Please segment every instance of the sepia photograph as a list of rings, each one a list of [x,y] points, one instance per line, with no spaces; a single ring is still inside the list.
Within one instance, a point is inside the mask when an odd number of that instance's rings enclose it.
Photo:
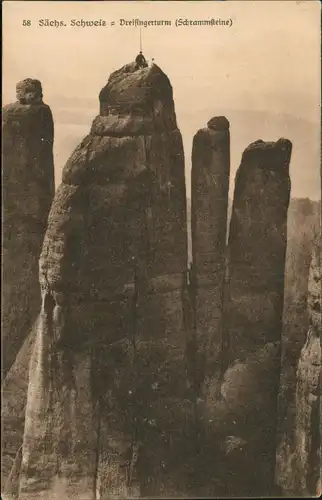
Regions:
[[[6,1],[2,2],[2,114],[1,491],[0,500],[103,500],[319,497],[321,493],[321,146],[321,5],[318,0],[182,1]]]

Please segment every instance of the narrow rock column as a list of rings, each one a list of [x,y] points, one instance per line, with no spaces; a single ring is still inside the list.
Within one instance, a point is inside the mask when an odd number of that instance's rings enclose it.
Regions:
[[[195,315],[196,343],[198,351],[197,362],[197,385],[202,384],[201,393],[205,393],[209,378],[214,379],[215,375],[220,376],[222,342],[223,291],[225,271],[225,258],[230,161],[230,145],[229,122],[225,117],[214,117],[207,123],[208,127],[198,131],[193,140],[192,161],[192,242],[193,268],[192,276],[195,298]]]
[[[229,286],[230,300],[225,318],[225,326],[229,340],[226,356],[230,365],[240,372],[239,380],[236,387],[241,383],[243,368],[247,368],[251,359],[252,371],[244,381],[238,417],[235,421],[235,436],[245,439],[246,445],[234,456],[229,481],[230,494],[261,495],[267,496],[273,494],[276,443],[277,407],[280,367],[280,347],[282,324],[285,255],[286,249],[287,215],[290,193],[289,165],[291,154],[291,142],[285,139],[281,139],[274,143],[257,141],[249,146],[243,154],[241,164],[236,175],[233,209],[229,237]],[[247,400],[247,404],[242,405],[242,399]]]
[[[42,86],[38,80],[26,79],[17,84],[17,102],[7,105],[3,110],[3,275],[2,324],[3,328],[3,377],[8,372],[31,329],[39,311],[40,292],[38,278],[38,262],[50,208],[54,192],[53,139],[54,129],[51,109],[43,102]]]

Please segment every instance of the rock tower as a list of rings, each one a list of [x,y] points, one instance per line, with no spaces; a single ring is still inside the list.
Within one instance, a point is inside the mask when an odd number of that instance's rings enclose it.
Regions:
[[[38,277],[38,263],[47,223],[47,219],[54,193],[54,179],[53,150],[54,130],[52,114],[49,106],[43,103],[42,87],[40,81],[27,78],[17,84],[17,102],[5,106],[3,110],[3,267],[2,277],[4,285],[2,306],[3,348],[3,377],[7,373],[13,363],[37,316],[39,308],[40,292]]]
[[[194,138],[192,153],[192,253],[193,258],[192,279],[193,292],[195,299],[195,320],[197,355],[197,382],[200,386],[201,394],[205,389],[204,384],[216,374],[220,377],[221,368],[223,299],[225,268],[228,197],[230,166],[230,146],[229,123],[225,117],[215,117],[208,121],[207,127],[198,131]]]
[[[289,140],[280,139],[276,142],[256,141],[245,150],[236,177],[233,207],[228,246],[229,274],[229,301],[225,315],[225,332],[227,344],[223,354],[229,367],[227,371],[235,372],[235,384],[243,391],[238,395],[236,391],[236,404],[240,398],[239,419],[236,419],[235,435],[244,439],[245,443],[234,459],[236,470],[230,481],[231,495],[273,495],[276,445],[277,405],[280,371],[280,347],[282,328],[285,259],[287,236],[287,215],[290,193],[289,167],[292,146]]]
[[[185,454],[189,441],[189,429],[192,406],[187,385],[185,357],[186,343],[183,319],[182,295],[185,287],[187,258],[184,160],[182,138],[177,126],[171,85],[167,77],[158,66],[138,69],[131,63],[112,73],[100,96],[100,114],[93,122],[91,130],[68,160],[52,206],[40,261],[40,277],[42,304],[36,342],[31,365],[19,499],[29,499],[31,492],[35,500],[53,497],[88,500],[99,494],[101,499],[126,498],[140,494],[147,496],[181,494],[184,481],[180,469],[180,453]]]

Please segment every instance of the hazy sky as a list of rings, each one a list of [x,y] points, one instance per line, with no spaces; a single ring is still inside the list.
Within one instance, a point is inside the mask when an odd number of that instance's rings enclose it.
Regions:
[[[155,62],[167,73],[173,86],[177,118],[184,140],[187,171],[189,171],[192,139],[197,129],[204,126],[209,118],[218,114],[225,114],[231,123],[232,163],[232,178],[237,169],[242,151],[248,143],[256,139],[273,140],[286,135],[294,144],[291,172],[293,196],[320,197],[319,158],[320,138],[320,2],[283,1],[177,2],[3,2],[3,100],[5,104],[15,99],[15,84],[26,76],[40,79],[43,85],[44,99],[52,108],[55,121],[55,150],[56,176],[59,183],[63,165],[74,148],[88,132],[91,123],[98,111],[98,93],[106,82],[110,73],[134,58],[139,49],[139,28],[119,26],[119,19],[172,20],[172,27],[142,27],[143,49],[147,59],[155,58]],[[72,19],[115,21],[115,25],[106,27],[38,27],[39,19],[61,20],[69,24]],[[196,19],[232,19],[232,27],[217,26],[174,27],[177,18]],[[32,26],[23,26],[23,20],[30,19]]]

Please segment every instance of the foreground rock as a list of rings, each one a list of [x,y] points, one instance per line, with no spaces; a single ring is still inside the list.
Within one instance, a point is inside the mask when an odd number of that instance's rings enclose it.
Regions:
[[[135,64],[130,64],[113,73],[100,95],[100,114],[94,121],[90,133],[76,149],[64,168],[62,183],[57,192],[52,207],[40,262],[40,276],[42,303],[35,347],[31,363],[21,474],[19,499],[63,498],[89,500],[97,493],[102,499],[163,495],[174,496],[185,491],[184,457],[188,453],[193,404],[188,392],[185,361],[186,339],[183,323],[182,294],[184,288],[187,262],[184,163],[181,134],[177,128],[171,85],[165,74],[156,65],[135,71]]]
[[[307,307],[308,305],[309,325],[306,341],[301,351],[298,363],[296,377],[295,412],[295,424],[292,439],[287,441],[284,437],[279,449],[277,465],[277,479],[286,494],[301,496],[319,496],[321,492],[321,398],[320,380],[321,372],[321,242],[321,236],[319,236],[314,247],[309,275]]]
[[[53,120],[49,106],[43,103],[41,83],[37,80],[27,79],[17,84],[17,102],[6,106],[3,111],[3,276],[2,326],[3,330],[3,377],[5,377],[30,331],[39,311],[40,293],[38,278],[38,263],[46,227],[47,219],[54,192],[53,139]]]
[[[235,392],[236,401],[240,400],[233,436],[245,441],[228,463],[227,467],[231,472],[227,483],[230,495],[268,496],[273,494],[275,463],[277,415],[277,398],[279,386],[280,366],[280,346],[282,327],[285,255],[286,249],[286,227],[290,190],[289,165],[291,154],[291,143],[287,140],[281,139],[275,143],[266,143],[257,141],[249,146],[243,154],[242,161],[236,176],[233,208],[229,238],[229,301],[225,315],[225,326],[226,346],[223,353],[224,361],[228,367],[227,374],[235,367],[236,375],[240,373]],[[242,373],[248,374],[241,384]]]
[[[321,495],[321,431],[320,390],[321,362],[321,263],[321,236],[313,252],[309,278],[308,296],[309,328],[306,342],[302,349],[297,372],[296,403],[295,442],[296,450],[296,472],[297,490],[303,495]]]
[[[299,361],[301,349],[305,343],[309,326],[309,317],[307,304],[308,290],[308,280],[314,242],[319,231],[319,223],[321,211],[321,202],[304,199],[291,199],[288,215],[288,237],[285,274],[285,286],[282,349],[282,365],[279,398],[279,430],[277,458],[277,480],[285,490],[285,494],[300,494],[287,489],[295,487],[292,484],[290,470],[296,470],[292,462],[294,455],[294,435],[296,412],[296,403],[295,398],[297,374],[297,366]]]

